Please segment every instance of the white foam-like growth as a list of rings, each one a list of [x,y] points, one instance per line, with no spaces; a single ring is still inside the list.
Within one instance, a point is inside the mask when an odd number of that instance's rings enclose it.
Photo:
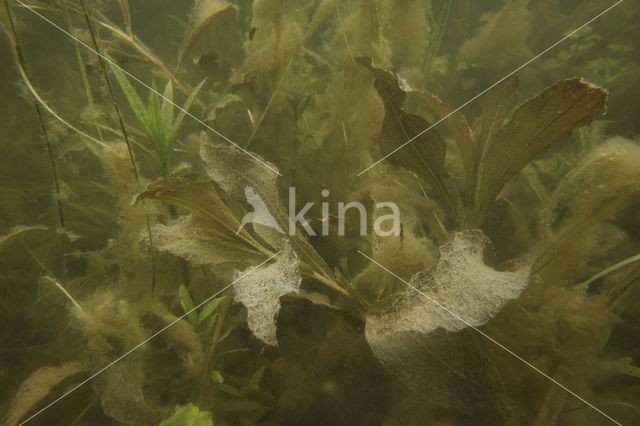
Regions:
[[[242,272],[235,272],[234,281],[245,275],[247,275],[234,284],[236,300],[242,303],[248,309],[248,325],[254,335],[268,344],[277,346],[275,318],[280,308],[280,297],[285,294],[298,292],[301,282],[301,277],[299,273],[299,258],[287,242],[281,253],[277,257],[275,262],[268,266],[262,267],[250,273],[251,267]]]
[[[510,300],[517,298],[527,285],[530,270],[530,266],[523,266],[514,272],[503,272],[497,271],[486,265],[483,260],[483,252],[489,241],[480,231],[467,231],[456,234],[453,240],[440,247],[440,259],[436,266],[426,271],[419,272],[411,278],[410,283],[418,292],[412,289],[402,296],[384,313],[367,319],[366,328],[366,337],[377,356],[382,359],[387,358],[380,352],[388,350],[387,340],[395,334],[414,331],[427,334],[440,327],[448,331],[457,331],[470,325],[479,326],[487,322]],[[464,322],[452,315],[447,310],[459,316]]]

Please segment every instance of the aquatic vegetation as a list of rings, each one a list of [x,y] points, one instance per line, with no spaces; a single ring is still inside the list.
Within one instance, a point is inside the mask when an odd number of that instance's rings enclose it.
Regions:
[[[148,103],[146,108],[124,73],[110,62],[111,69],[125,94],[133,112],[138,122],[142,127],[157,157],[163,176],[169,176],[171,172],[171,155],[173,151],[177,135],[185,116],[199,91],[206,81],[203,81],[196,86],[186,100],[176,117],[174,117],[173,84],[171,80],[168,81],[161,97],[157,92],[154,82],[152,86],[155,91],[149,91]]]
[[[637,112],[637,7],[622,3],[516,73],[510,72],[603,10],[590,4],[511,0],[476,2],[401,0],[349,1],[195,0],[189,12],[171,2],[158,3],[6,0],[1,21],[9,42],[1,45],[11,82],[0,86],[6,160],[1,158],[0,263],[1,376],[8,385],[0,391],[5,423],[212,425],[217,424],[589,424],[608,418],[628,424],[637,418],[638,381],[638,211],[640,188]],[[395,205],[399,220],[387,221],[381,202]]]

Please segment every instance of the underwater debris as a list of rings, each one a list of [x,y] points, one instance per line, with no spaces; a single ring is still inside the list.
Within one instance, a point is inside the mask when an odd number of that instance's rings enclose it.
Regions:
[[[565,176],[550,197],[549,206],[543,213],[543,223],[549,236],[558,237],[572,228],[601,220],[630,201],[632,197],[640,192],[640,146],[635,142],[619,137],[615,137],[607,140],[588,154],[570,173]]]
[[[388,349],[381,343],[387,335],[411,331],[427,334],[439,328],[452,332],[460,330],[470,325],[476,327],[485,323],[492,317],[510,300],[517,298],[527,285],[530,266],[523,265],[513,272],[495,270],[485,264],[483,258],[484,252],[490,241],[479,231],[465,231],[456,234],[451,241],[440,247],[440,261],[432,268],[415,274],[410,281],[411,288],[402,296],[383,314],[367,318],[366,335],[376,354]],[[460,317],[457,319],[443,307]],[[441,305],[436,307],[435,301]]]
[[[387,368],[394,373],[411,389],[427,396],[434,403],[471,416],[481,413],[502,424],[509,415],[504,412],[503,401],[506,397],[498,384],[497,376],[486,359],[483,346],[468,326],[479,327],[496,315],[507,302],[517,298],[527,285],[531,266],[524,264],[514,271],[498,271],[484,264],[483,255],[490,242],[480,231],[457,232],[451,241],[440,247],[440,259],[434,267],[415,274],[410,281],[410,288],[383,313],[369,316],[366,320],[365,337],[377,359]]]
[[[279,254],[274,263],[250,274],[249,273],[254,267],[249,268],[242,272],[235,272],[234,281],[238,280],[234,287],[236,300],[242,303],[248,310],[248,325],[254,335],[269,345],[277,346],[275,318],[280,309],[280,297],[289,293],[297,293],[301,283],[301,277],[298,269],[300,263],[298,257],[289,244],[285,244],[283,251]]]

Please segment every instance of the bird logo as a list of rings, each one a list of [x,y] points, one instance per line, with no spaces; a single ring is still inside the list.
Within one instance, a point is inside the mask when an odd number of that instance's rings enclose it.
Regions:
[[[255,191],[252,187],[246,187],[244,192],[247,202],[252,206],[254,211],[246,213],[243,218],[240,226],[236,234],[237,236],[244,226],[250,223],[257,223],[274,229],[283,234],[285,233],[276,221],[269,211],[265,202]]]

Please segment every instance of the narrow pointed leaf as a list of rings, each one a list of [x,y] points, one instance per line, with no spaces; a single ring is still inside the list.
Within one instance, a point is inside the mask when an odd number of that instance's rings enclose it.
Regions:
[[[175,138],[183,120],[186,113],[189,109],[195,99],[196,96],[206,81],[206,78],[196,86],[191,93],[185,102],[182,108],[179,112],[174,123],[172,121],[171,132],[172,139]]]
[[[197,313],[193,310],[195,306],[191,297],[188,291],[184,285],[180,285],[179,290],[179,294],[180,304],[184,312],[187,316],[188,321],[195,327],[198,323],[198,318]]]
[[[170,79],[166,84],[163,95],[164,97],[161,102],[160,115],[162,123],[168,124],[172,124],[174,120],[174,116],[173,111],[174,107],[172,103],[173,101],[173,89],[172,82]]]
[[[148,133],[149,125],[147,118],[147,111],[142,101],[124,73],[118,67],[113,64],[114,61],[107,55],[109,65],[126,97],[135,117],[143,127],[144,131]]]
[[[224,298],[225,297],[220,297],[222,298],[217,298],[212,300],[205,304],[199,314],[198,319],[198,324],[202,323],[206,319],[216,310]]]

